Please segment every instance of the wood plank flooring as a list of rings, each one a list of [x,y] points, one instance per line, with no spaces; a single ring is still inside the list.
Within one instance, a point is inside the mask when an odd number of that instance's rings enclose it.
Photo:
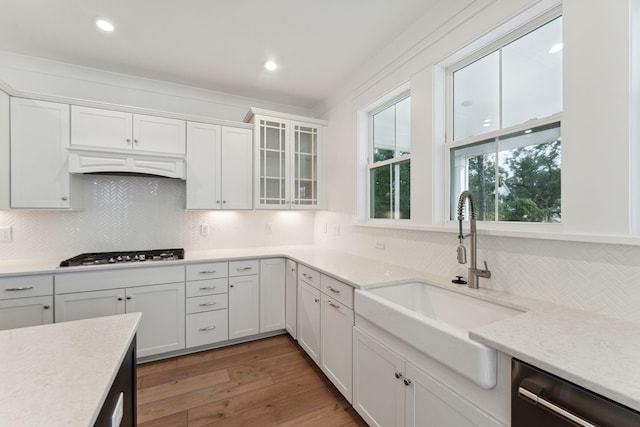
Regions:
[[[250,426],[307,427],[366,427],[367,425],[300,347],[287,335],[279,336],[141,365],[137,369],[137,422],[140,427],[160,426],[165,427],[214,427]]]

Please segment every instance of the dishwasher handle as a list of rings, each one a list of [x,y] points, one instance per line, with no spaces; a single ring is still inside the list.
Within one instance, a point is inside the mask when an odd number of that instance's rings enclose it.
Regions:
[[[565,419],[582,427],[598,427],[597,425],[563,408],[557,404],[542,397],[544,389],[541,385],[529,378],[525,378],[521,382],[518,389],[518,395],[528,402],[544,408],[548,410],[558,417]]]

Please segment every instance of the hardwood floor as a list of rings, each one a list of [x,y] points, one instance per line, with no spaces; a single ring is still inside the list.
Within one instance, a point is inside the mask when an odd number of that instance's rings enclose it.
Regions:
[[[165,427],[244,426],[260,426],[297,427],[301,426],[344,427],[368,426],[299,346],[287,335],[275,337],[141,365],[137,369],[137,420],[140,427],[160,426]]]

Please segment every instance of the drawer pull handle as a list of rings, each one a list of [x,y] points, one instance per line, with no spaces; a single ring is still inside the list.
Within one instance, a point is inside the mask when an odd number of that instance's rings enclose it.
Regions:
[[[411,379],[406,378],[403,380],[405,385],[408,386],[410,386],[412,383]]]
[[[398,379],[402,378],[403,374],[400,372],[396,372],[395,375],[396,378]]]
[[[216,304],[215,302],[210,302],[206,303],[200,303],[199,306],[204,307],[208,306],[212,306]]]
[[[8,288],[4,290],[8,291],[22,291],[29,290],[33,289],[33,286],[26,286],[24,287]]]
[[[199,331],[208,331],[216,329],[216,326],[207,326],[209,327],[205,327],[199,328]]]
[[[336,308],[340,308],[340,306],[334,303],[330,300],[327,303],[332,307]]]
[[[199,290],[212,290],[216,289],[216,286],[210,286],[206,287],[200,287]]]
[[[543,407],[555,414],[559,418],[568,420],[577,425],[583,427],[596,427],[596,425],[585,419],[548,400],[543,398],[535,393],[520,385],[518,389],[518,396],[535,405]]]
[[[308,279],[311,280],[313,280],[313,276],[311,275],[309,275],[305,273],[303,273],[303,276]]]
[[[328,286],[328,289],[333,292],[336,293],[338,293],[339,295],[340,291],[341,290],[336,289],[331,286]]]
[[[243,271],[250,270],[253,268],[251,267],[239,267],[238,266],[237,271]]]
[[[216,273],[216,270],[203,270],[205,271],[200,271],[199,274],[212,274]]]
[[[318,298],[314,298],[314,302],[317,302],[315,303],[319,302],[319,299]]]

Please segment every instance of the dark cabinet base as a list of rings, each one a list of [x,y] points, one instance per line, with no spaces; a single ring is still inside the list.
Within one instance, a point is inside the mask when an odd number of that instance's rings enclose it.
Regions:
[[[121,392],[123,395],[123,413],[122,420],[120,424],[121,427],[130,427],[136,425],[136,336],[134,338],[121,365],[96,421],[95,426],[102,427],[111,427],[111,418],[116,408]]]

